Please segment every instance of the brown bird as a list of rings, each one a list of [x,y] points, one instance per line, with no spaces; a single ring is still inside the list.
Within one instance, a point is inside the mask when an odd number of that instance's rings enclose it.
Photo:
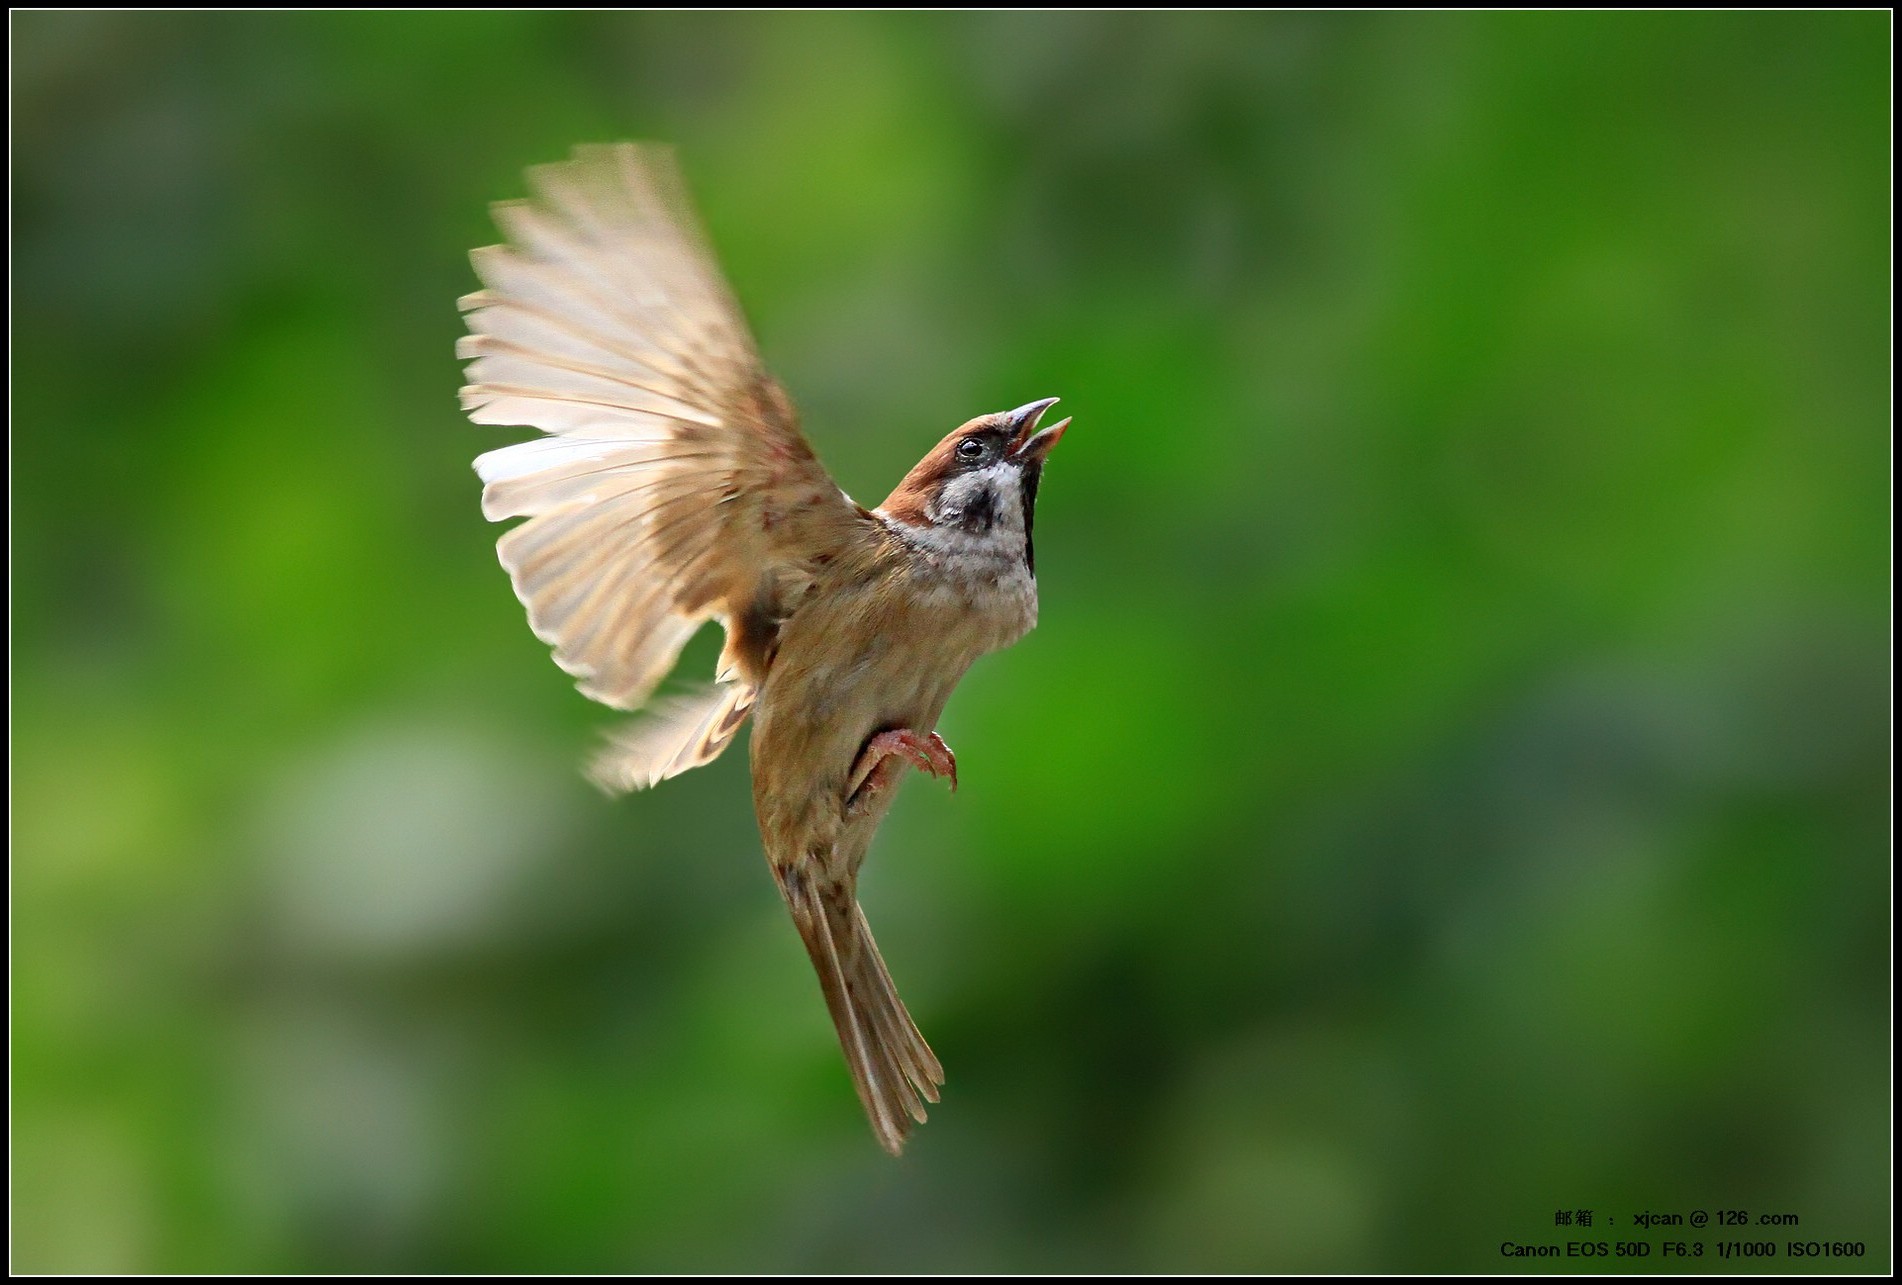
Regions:
[[[751,756],[756,810],[770,867],[814,965],[857,1091],[882,1146],[895,1155],[944,1080],[941,1067],[905,1009],[854,896],[859,868],[907,766],[956,782],[956,760],[934,729],[951,691],[977,657],[1015,642],[1037,619],[1031,523],[1042,467],[1070,420],[1038,429],[1052,398],[970,420],[941,440],[876,510],[857,505],[831,479],[801,432],[791,401],[764,367],[665,149],[627,144],[578,148],[572,160],[528,171],[535,199],[494,206],[507,242],[471,255],[485,288],[460,300],[471,332],[457,347],[469,364],[461,403],[475,423],[538,427],[547,435],[479,456],[485,517],[530,519],[501,536],[498,550],[535,632],[588,697],[623,710],[641,709],[703,623],[719,621],[726,639],[712,684],[657,703],[592,763],[591,775],[608,790],[639,790],[716,758],[752,714]]]

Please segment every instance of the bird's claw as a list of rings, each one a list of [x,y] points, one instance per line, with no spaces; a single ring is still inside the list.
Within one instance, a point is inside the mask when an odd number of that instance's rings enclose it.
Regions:
[[[905,728],[879,733],[869,739],[854,766],[846,806],[849,815],[861,815],[869,808],[876,797],[895,784],[900,764],[907,763],[935,777],[947,777],[954,792],[957,788],[956,757],[936,732],[920,733]]]

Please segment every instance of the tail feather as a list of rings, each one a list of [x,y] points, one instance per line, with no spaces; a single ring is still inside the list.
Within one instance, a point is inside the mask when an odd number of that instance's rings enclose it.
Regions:
[[[588,767],[589,778],[611,795],[642,789],[712,761],[727,747],[745,721],[758,691],[747,683],[720,683],[658,703],[650,713],[609,734],[610,745],[597,754]]]
[[[865,971],[872,976],[882,1002],[877,1006],[889,1041],[897,1050],[908,1079],[925,1100],[935,1104],[941,1099],[937,1088],[945,1081],[942,1066],[909,1017],[860,907],[853,904],[858,930],[867,958]],[[922,1105],[915,1105],[912,1114],[921,1124],[925,1118]]]
[[[807,876],[797,868],[777,871],[780,887],[816,970],[858,1095],[881,1145],[894,1156],[900,1153],[913,1123],[926,1120],[925,1102],[938,1102],[943,1071],[904,1007],[849,886]]]

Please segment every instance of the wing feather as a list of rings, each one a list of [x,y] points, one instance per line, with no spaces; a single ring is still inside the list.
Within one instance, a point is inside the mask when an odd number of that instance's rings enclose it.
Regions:
[[[535,427],[547,435],[487,452],[476,459],[486,518],[527,518],[500,539],[497,550],[535,631],[587,696],[617,708],[638,709],[670,671],[687,639],[708,619],[773,618],[781,586],[796,586],[844,543],[872,538],[867,515],[838,490],[801,433],[791,403],[763,366],[741,312],[693,215],[678,169],[665,149],[627,144],[578,148],[570,161],[529,170],[532,199],[499,203],[494,214],[507,242],[471,254],[484,287],[460,301],[471,333],[457,344],[468,371],[461,402],[473,422]],[[712,758],[734,735],[757,689],[769,652],[736,657],[726,697],[696,708],[704,726],[670,706],[622,776],[645,784]]]
[[[649,713],[610,735],[610,745],[591,760],[588,776],[611,794],[649,787],[716,758],[742,726],[757,694],[754,687],[737,683],[717,683],[707,688],[663,700]]]

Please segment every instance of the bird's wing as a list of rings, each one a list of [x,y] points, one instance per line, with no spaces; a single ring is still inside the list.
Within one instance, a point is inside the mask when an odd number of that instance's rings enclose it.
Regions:
[[[767,371],[688,202],[683,181],[667,149],[624,144],[578,148],[572,160],[529,170],[535,198],[494,207],[508,244],[476,250],[471,258],[486,288],[460,300],[471,332],[457,348],[469,365],[461,404],[476,423],[533,426],[547,435],[483,454],[476,460],[487,518],[529,517],[499,540],[499,553],[535,631],[587,696],[615,708],[637,709],[672,667],[684,642],[707,619],[720,619],[730,635],[721,681],[757,688],[770,650],[770,633],[804,587],[809,569],[871,533],[872,519],[832,481],[800,431],[791,402]],[[666,744],[626,770],[633,779],[695,756],[696,747]]]
[[[740,730],[757,696],[757,687],[742,681],[728,681],[663,699],[642,717],[608,734],[609,744],[590,761],[587,774],[605,791],[614,794],[646,788],[716,759]]]

